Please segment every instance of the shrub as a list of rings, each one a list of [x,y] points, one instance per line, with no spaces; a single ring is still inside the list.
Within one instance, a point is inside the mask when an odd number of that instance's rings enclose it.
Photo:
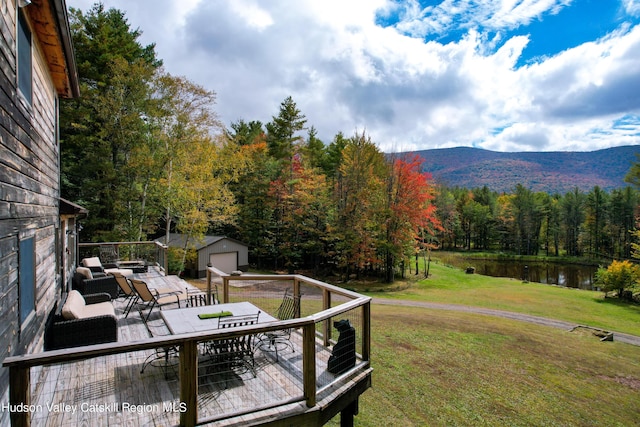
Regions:
[[[602,267],[597,270],[595,283],[605,292],[617,291],[618,296],[622,298],[626,295],[632,295],[634,288],[637,286],[640,279],[640,267],[626,260],[624,261],[613,261],[606,269]]]

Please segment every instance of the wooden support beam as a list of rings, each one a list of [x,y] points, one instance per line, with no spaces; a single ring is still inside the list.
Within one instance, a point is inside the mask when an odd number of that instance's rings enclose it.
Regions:
[[[370,361],[371,331],[371,313],[370,302],[368,302],[362,306],[362,359],[366,361]]]
[[[180,379],[180,399],[181,403],[185,404],[186,411],[180,413],[180,425],[187,427],[196,426],[198,417],[197,396],[198,381],[197,377],[198,369],[198,356],[197,341],[186,341],[180,347],[179,365]]]
[[[9,371],[10,383],[10,405],[17,409],[18,405],[28,408],[31,403],[30,368],[18,365],[16,366],[11,366]],[[30,427],[30,411],[12,410],[10,412],[11,427]]]
[[[354,418],[356,414],[357,416],[358,410],[358,404],[359,400],[357,398],[349,404],[340,414],[340,427],[354,427]]]
[[[227,277],[223,277],[223,284],[222,299],[222,303],[228,303],[229,301],[229,278]]]
[[[311,323],[304,326],[303,329],[303,393],[308,407],[312,407],[316,405],[316,365],[315,342],[315,324]]]

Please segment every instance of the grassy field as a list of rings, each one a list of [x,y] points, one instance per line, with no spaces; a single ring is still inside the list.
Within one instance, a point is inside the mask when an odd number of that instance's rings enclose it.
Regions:
[[[640,347],[616,342],[602,342],[586,329],[572,332],[505,319],[467,313],[396,306],[373,305],[372,310],[372,364],[374,368],[373,385],[361,398],[360,412],[355,421],[357,426],[507,426],[640,426]],[[435,264],[430,279],[411,282],[406,289],[394,292],[371,292],[376,297],[462,304],[526,313],[640,335],[640,308],[605,298],[599,293],[466,274],[456,269]],[[372,290],[373,284],[363,284],[359,288]],[[336,416],[331,424],[339,424]]]
[[[378,283],[350,285],[352,289],[377,297],[466,305],[511,311],[552,318],[614,331],[640,335],[640,305],[621,303],[615,298],[605,298],[602,292],[573,289],[528,282],[512,279],[491,277],[474,274],[466,274],[462,270],[432,262],[430,269],[430,278],[421,280],[411,279],[405,284],[397,283],[392,287],[401,289],[391,292],[367,292],[376,289],[380,291],[386,288]]]

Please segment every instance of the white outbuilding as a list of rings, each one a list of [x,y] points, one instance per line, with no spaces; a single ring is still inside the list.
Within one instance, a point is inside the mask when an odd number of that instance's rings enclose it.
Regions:
[[[205,236],[201,239],[191,238],[187,247],[197,250],[197,260],[195,266],[188,266],[189,269],[198,270],[191,273],[199,278],[206,277],[206,269],[209,264],[217,269],[229,274],[236,271],[246,271],[248,268],[248,246],[240,241],[224,236]],[[177,233],[171,233],[168,247],[185,248],[185,243],[186,235]],[[157,242],[164,242],[164,238],[159,238]]]

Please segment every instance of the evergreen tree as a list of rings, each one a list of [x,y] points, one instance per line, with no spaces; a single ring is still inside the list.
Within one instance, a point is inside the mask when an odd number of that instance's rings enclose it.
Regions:
[[[278,160],[282,160],[291,161],[294,153],[294,145],[302,138],[295,133],[305,129],[306,119],[297,106],[293,99],[289,96],[281,103],[278,115],[273,117],[271,122],[266,125],[267,131],[267,142],[271,156]]]
[[[61,156],[62,167],[61,176],[63,196],[88,208],[90,214],[86,221],[83,235],[95,240],[109,240],[128,233],[116,229],[115,225],[129,178],[126,174],[121,173],[122,167],[127,161],[133,146],[145,129],[144,117],[150,92],[150,83],[155,71],[162,64],[155,56],[154,45],[143,46],[139,42],[140,32],[131,29],[123,13],[115,9],[105,10],[102,4],[98,3],[85,14],[75,8],[70,10],[70,22],[77,63],[82,97],[75,99],[62,101],[60,114]]]

